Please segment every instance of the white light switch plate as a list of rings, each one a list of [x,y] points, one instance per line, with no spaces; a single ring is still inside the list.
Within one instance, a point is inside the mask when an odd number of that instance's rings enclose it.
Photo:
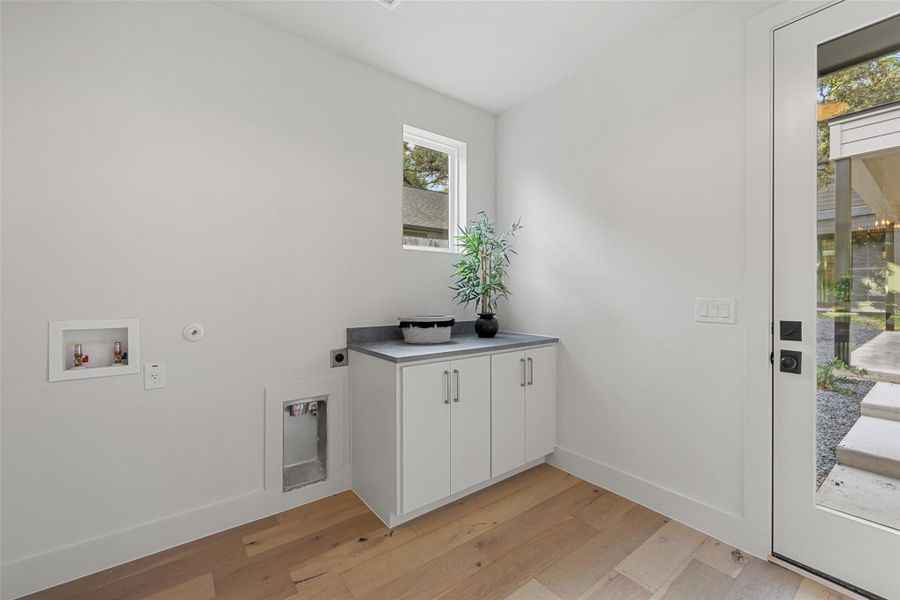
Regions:
[[[165,363],[144,363],[144,382],[145,390],[164,388],[166,385]]]
[[[723,323],[735,323],[735,306],[736,302],[734,298],[696,298],[695,303],[695,321],[700,322]]]

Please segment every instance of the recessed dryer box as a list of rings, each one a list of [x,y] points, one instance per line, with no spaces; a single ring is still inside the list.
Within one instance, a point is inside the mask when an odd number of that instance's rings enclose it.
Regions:
[[[69,380],[132,374],[140,373],[140,342],[139,319],[108,319],[104,320],[49,321],[48,360],[48,378],[51,382]],[[82,353],[90,358],[80,369],[74,365],[74,349],[76,344],[82,344]],[[128,357],[120,365],[114,362],[114,342],[120,342],[122,353]]]

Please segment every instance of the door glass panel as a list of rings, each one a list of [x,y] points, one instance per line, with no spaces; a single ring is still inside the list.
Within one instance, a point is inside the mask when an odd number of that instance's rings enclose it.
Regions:
[[[893,52],[819,77],[818,84],[817,249],[817,318],[816,337],[817,389],[817,504],[900,530],[900,280],[900,102],[900,52]]]

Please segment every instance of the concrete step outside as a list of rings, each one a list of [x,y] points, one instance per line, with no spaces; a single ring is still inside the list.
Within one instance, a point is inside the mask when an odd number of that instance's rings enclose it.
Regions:
[[[893,478],[900,479],[900,421],[866,416],[861,416],[836,448],[836,459],[840,464]]]
[[[900,385],[884,382],[878,382],[868,393],[863,400],[860,406],[861,415],[896,421],[900,421]]]

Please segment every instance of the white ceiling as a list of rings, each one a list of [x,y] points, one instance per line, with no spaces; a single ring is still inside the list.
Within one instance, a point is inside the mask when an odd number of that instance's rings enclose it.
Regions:
[[[672,20],[696,6],[701,2],[673,1],[528,1],[403,0],[392,10],[374,0],[286,1],[244,0],[217,2],[219,6],[295,34],[340,53],[491,112],[498,113],[577,72],[599,58],[607,50]]]

